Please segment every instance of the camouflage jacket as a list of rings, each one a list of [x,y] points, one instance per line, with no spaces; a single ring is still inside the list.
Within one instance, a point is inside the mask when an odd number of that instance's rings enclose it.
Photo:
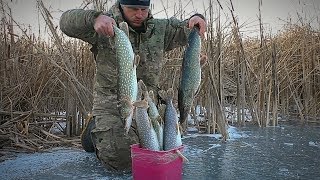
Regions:
[[[187,20],[181,21],[175,18],[165,19],[154,19],[150,12],[145,24],[145,33],[139,33],[130,27],[130,39],[135,53],[140,55],[141,59],[137,69],[137,75],[138,79],[142,79],[148,87],[153,89],[156,93],[159,89],[159,77],[164,61],[164,52],[187,44],[187,38],[189,31],[187,27]],[[105,95],[110,94],[116,94],[117,84],[117,71],[115,53],[111,41],[106,37],[101,36],[96,33],[93,26],[95,18],[102,13],[92,10],[73,9],[65,12],[61,17],[60,22],[60,28],[66,35],[84,40],[97,48],[96,65],[97,69],[95,90],[101,90]],[[117,23],[123,22],[124,20],[119,9],[119,2],[117,2],[108,12],[104,14],[114,18]]]

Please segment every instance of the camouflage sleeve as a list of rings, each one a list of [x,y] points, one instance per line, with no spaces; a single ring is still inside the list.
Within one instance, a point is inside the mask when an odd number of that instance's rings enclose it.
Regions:
[[[172,18],[168,19],[168,24],[166,29],[165,42],[165,51],[168,51],[173,49],[177,47],[183,46],[187,44],[187,38],[190,31],[187,27],[188,21],[189,20],[182,21],[175,18]]]
[[[63,13],[60,19],[60,29],[67,35],[71,37],[78,38],[90,43],[91,44],[95,44],[96,42],[97,36],[94,29],[94,19],[100,15],[102,13],[93,10],[73,9],[74,10],[69,10]]]
[[[191,31],[188,27],[188,20],[194,16],[198,16],[203,19],[205,20],[204,16],[200,14],[197,13],[193,15],[190,18],[183,21],[179,20],[175,18],[170,18],[168,21],[168,26],[166,32],[165,46],[165,50],[168,51],[174,49],[174,48],[186,45],[188,40],[188,36]]]

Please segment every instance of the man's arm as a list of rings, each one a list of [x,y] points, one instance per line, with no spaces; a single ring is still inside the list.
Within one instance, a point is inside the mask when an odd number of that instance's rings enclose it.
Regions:
[[[60,19],[60,29],[67,35],[71,37],[78,38],[90,43],[91,44],[96,44],[97,34],[94,28],[95,19],[102,13],[93,10],[73,9],[74,10],[69,10],[63,13]]]
[[[191,29],[192,28],[196,25],[200,28],[199,35],[204,38],[204,34],[206,30],[206,23],[204,17],[200,14],[195,14],[188,19],[184,21],[181,21],[175,18],[170,18],[168,21],[168,27],[166,30],[165,47],[165,51],[168,51],[173,49],[177,47],[183,46],[187,44],[187,39]]]

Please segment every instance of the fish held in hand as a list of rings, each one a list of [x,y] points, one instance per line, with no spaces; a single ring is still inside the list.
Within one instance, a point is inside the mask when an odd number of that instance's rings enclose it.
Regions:
[[[119,24],[120,29],[114,26],[114,31],[115,35],[113,39],[116,52],[116,56],[118,65],[118,99],[120,102],[119,108],[121,117],[124,121],[126,135],[129,131],[131,126],[133,116],[134,108],[135,107],[131,104],[136,101],[138,88],[137,83],[136,68],[139,61],[139,56],[135,56],[132,47],[131,43],[128,37],[129,32],[127,23],[124,22]]]
[[[180,84],[178,92],[178,106],[180,114],[180,118],[179,122],[182,124],[186,121],[190,112],[196,92],[197,92],[201,82],[201,70],[200,59],[201,43],[201,39],[198,33],[198,30],[195,26],[191,31],[188,38],[188,45],[185,51],[182,66],[181,73]]]

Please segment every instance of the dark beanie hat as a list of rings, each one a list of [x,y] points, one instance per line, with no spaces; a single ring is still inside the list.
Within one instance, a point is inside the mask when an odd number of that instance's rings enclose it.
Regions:
[[[120,4],[122,5],[133,6],[147,6],[147,8],[150,4],[150,0],[120,0]]]

